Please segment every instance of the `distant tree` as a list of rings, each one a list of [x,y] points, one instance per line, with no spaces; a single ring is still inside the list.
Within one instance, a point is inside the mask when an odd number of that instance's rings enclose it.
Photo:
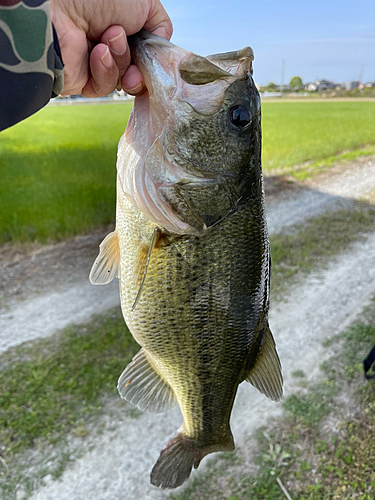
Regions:
[[[275,83],[273,82],[269,82],[267,86],[266,85],[266,90],[268,90],[270,92],[275,92],[277,87]]]
[[[297,76],[293,76],[295,77],[292,77],[289,84],[291,89],[300,88],[303,84],[301,77]]]

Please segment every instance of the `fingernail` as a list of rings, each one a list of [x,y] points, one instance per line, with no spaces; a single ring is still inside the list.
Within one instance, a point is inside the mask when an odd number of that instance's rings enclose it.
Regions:
[[[124,31],[120,33],[115,37],[109,40],[108,42],[112,52],[118,55],[122,55],[125,53],[127,44],[126,43],[126,39]]]
[[[108,47],[106,47],[106,50],[102,57],[100,58],[104,66],[108,69],[112,68],[113,60]]]
[[[136,87],[129,89],[124,89],[126,93],[133,95],[138,94],[144,87],[145,86],[141,83],[139,83]]]

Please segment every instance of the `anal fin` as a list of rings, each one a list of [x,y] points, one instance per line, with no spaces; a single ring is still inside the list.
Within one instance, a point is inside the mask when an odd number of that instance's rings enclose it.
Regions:
[[[100,252],[93,265],[89,277],[90,282],[94,285],[104,285],[110,283],[114,277],[119,277],[120,261],[120,251],[118,237],[116,231],[114,231],[107,235],[100,245]]]
[[[254,365],[246,379],[250,383],[260,391],[272,400],[277,401],[281,399],[283,392],[282,386],[283,384],[283,380],[281,372],[281,366],[278,354],[277,354],[275,342],[269,327],[267,323],[264,335],[264,341],[259,351]]]
[[[170,386],[155,370],[148,359],[144,349],[141,349],[124,371],[120,377],[118,383],[118,389],[120,396],[141,410],[151,413],[160,413],[171,409],[177,405],[177,401],[174,392]]]

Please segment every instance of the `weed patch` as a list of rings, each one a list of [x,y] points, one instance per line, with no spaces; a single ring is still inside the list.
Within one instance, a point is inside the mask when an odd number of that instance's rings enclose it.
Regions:
[[[104,318],[96,318],[92,324],[83,326],[71,326],[64,330],[57,336],[33,342],[30,347],[20,346],[9,351],[0,358],[0,453],[7,463],[35,444],[55,443],[72,431],[75,436],[83,437],[87,432],[85,423],[102,408],[101,397],[105,394],[115,394],[118,377],[139,348],[126,327],[120,311],[108,313]]]
[[[337,393],[338,389],[335,383],[329,379],[325,379],[321,383],[312,385],[308,389],[306,394],[292,395],[286,398],[283,403],[283,407],[295,418],[296,422],[301,421],[304,425],[308,425],[311,427],[318,425],[324,417],[330,413],[330,406],[333,400],[333,396]]]

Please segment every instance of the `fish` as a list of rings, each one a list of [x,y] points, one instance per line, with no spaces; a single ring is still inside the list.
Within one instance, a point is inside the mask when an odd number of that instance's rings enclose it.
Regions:
[[[90,283],[103,285],[118,277],[123,316],[131,333],[142,348],[119,377],[118,388],[120,396],[141,410],[159,414],[178,405],[184,418],[181,427],[163,449],[150,474],[151,485],[163,488],[175,488],[183,484],[205,456],[213,452],[234,450],[235,445],[230,426],[230,417],[239,384],[245,381],[276,402],[282,397],[281,365],[268,321],[271,262],[266,219],[261,162],[261,106],[259,93],[253,78],[253,50],[249,48],[203,57],[183,49],[160,37],[142,31],[130,38],[132,58],[144,77],[147,91],[136,97],[126,130],[118,145],[116,227],[104,240],[90,274]]]

